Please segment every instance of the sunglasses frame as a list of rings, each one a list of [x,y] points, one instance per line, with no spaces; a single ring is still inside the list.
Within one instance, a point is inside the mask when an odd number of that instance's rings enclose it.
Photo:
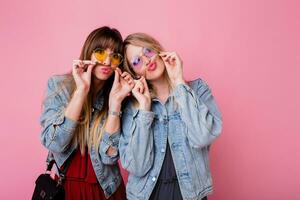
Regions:
[[[111,59],[112,55],[116,54],[121,58],[120,61],[120,62],[117,66],[121,65],[123,61],[123,56],[119,53],[118,53],[113,52],[109,54],[107,53],[111,61]],[[102,50],[106,52],[107,51],[101,48],[97,48],[93,50],[93,54],[95,54],[97,51]],[[107,60],[107,55],[103,61],[99,61],[95,55],[95,59],[96,58],[98,62],[103,62],[106,58]]]
[[[144,56],[148,58],[151,59],[159,53],[157,52],[156,51],[152,49],[147,47],[143,47],[142,50],[142,55],[137,58],[142,58],[140,57]],[[154,56],[153,54],[151,57],[149,57],[145,55],[145,49],[152,50],[150,51],[154,52]],[[130,61],[130,63],[131,67],[136,69],[139,68],[143,67],[144,65],[144,61],[142,61],[142,66],[140,67],[136,67],[134,66],[132,61]]]

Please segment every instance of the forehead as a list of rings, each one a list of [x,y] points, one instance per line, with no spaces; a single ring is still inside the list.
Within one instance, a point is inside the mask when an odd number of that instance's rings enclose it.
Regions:
[[[130,60],[136,56],[139,56],[142,51],[143,47],[132,45],[130,44],[127,46],[126,55],[128,59],[129,60]]]
[[[112,53],[114,51],[110,48],[106,48],[105,51],[109,53]]]

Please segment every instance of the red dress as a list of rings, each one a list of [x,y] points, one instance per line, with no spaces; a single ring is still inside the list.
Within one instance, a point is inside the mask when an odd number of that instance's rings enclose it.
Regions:
[[[66,200],[106,200],[104,192],[99,184],[92,165],[92,163],[87,148],[83,156],[78,148],[75,153],[71,158],[71,162],[67,171],[66,176],[64,183],[65,193]],[[126,199],[125,188],[123,181],[115,193],[108,200],[122,200]]]

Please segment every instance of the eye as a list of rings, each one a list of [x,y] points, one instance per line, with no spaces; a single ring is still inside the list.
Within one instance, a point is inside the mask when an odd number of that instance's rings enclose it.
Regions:
[[[144,55],[148,57],[149,58],[151,58],[154,54],[155,56],[155,53],[152,49],[148,48],[145,47],[144,50]]]
[[[107,55],[106,51],[102,49],[97,49],[94,51],[94,55],[95,57],[98,61],[102,62],[106,59]]]
[[[141,59],[138,57],[137,57],[133,59],[132,65],[135,67],[137,66],[141,63]]]
[[[101,49],[97,49],[95,52],[101,55],[105,54],[105,50]]]
[[[151,53],[153,51],[151,49],[147,48],[145,48],[144,51],[144,53]]]
[[[112,57],[114,59],[119,59],[119,55],[117,54],[113,54]]]

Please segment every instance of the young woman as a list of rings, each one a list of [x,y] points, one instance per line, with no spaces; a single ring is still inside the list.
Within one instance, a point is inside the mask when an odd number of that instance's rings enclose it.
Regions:
[[[59,168],[63,170],[67,166],[66,178],[63,184],[66,192],[66,199],[111,199],[113,200],[125,198],[125,187],[119,169],[117,161],[119,157],[118,148],[120,133],[120,113],[121,103],[131,90],[134,85],[133,81],[127,73],[122,73],[118,67],[122,62],[122,57],[123,47],[121,34],[115,29],[107,27],[101,27],[91,32],[84,43],[80,56],[78,60],[73,61],[73,68],[71,73],[64,75],[50,77],[48,83],[47,96],[44,102],[44,108],[40,120],[42,128],[41,139],[42,144],[51,152]]]
[[[162,46],[151,36],[141,33],[137,33],[128,36],[125,40],[125,69],[134,77],[138,78],[132,91],[134,99],[126,104],[123,112],[121,137],[119,147],[120,157],[122,164],[129,172],[127,187],[127,198],[131,200],[139,199],[143,200],[147,199],[160,200],[170,199],[174,200],[185,199],[197,200],[206,198],[208,194],[212,192],[212,181],[208,158],[209,145],[220,135],[222,124],[221,116],[208,85],[201,78],[191,82],[185,82],[183,76],[183,67],[181,59],[175,52],[164,52]]]

